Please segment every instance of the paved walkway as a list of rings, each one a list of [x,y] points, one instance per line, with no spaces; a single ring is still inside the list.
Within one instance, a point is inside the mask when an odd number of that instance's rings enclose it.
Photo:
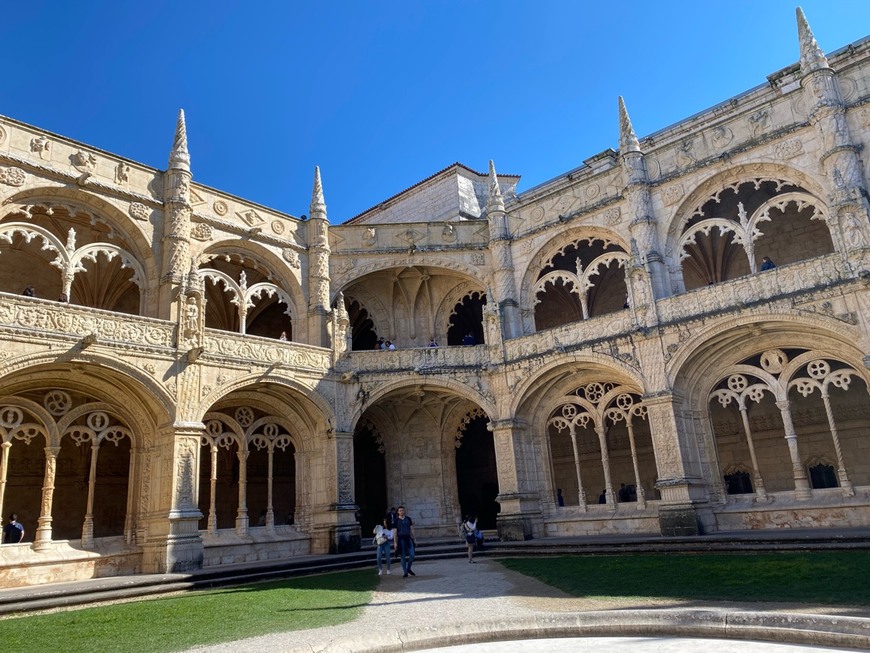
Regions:
[[[279,652],[288,653],[431,650],[454,645],[474,645],[476,653],[499,650],[519,652],[541,649],[540,643],[510,643],[506,640],[524,640],[551,637],[620,637],[618,648],[611,638],[607,651],[716,651],[709,639],[701,649],[691,638],[707,638],[765,640],[812,646],[808,650],[819,650],[819,646],[839,646],[843,650],[870,650],[870,610],[863,607],[850,608],[785,604],[727,604],[705,605],[675,601],[653,601],[643,598],[619,598],[603,600],[571,597],[533,579],[508,570],[493,560],[480,559],[472,566],[462,558],[415,563],[416,577],[403,579],[400,573],[381,577],[378,588],[360,618],[351,623],[333,627],[274,634],[219,645],[192,649],[201,653]],[[727,649],[769,653],[785,650],[776,646],[732,641]],[[602,650],[598,647],[586,648],[593,641],[584,638],[582,646],[564,639],[554,651]],[[501,647],[481,649],[482,643],[499,641]]]

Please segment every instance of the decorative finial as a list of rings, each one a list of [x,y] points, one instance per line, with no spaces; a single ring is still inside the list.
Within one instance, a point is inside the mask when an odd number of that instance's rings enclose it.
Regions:
[[[309,212],[312,218],[317,217],[318,212],[325,214],[326,208],[321,179],[320,167],[316,165],[315,170],[314,183],[310,208]]]
[[[818,45],[802,9],[798,6],[796,10],[798,27],[798,31],[800,51],[800,62],[802,74],[806,74],[815,70],[829,67],[826,57]]]
[[[640,152],[640,146],[629,117],[623,97],[618,96],[620,137],[619,139],[620,147],[620,151],[623,155],[628,152]]]
[[[169,159],[169,169],[181,169],[190,172],[190,156],[188,150],[184,109],[179,109],[174,140]]]
[[[500,188],[493,160],[489,160],[489,189],[487,205],[487,212],[497,211],[504,212],[505,210],[504,200]]]

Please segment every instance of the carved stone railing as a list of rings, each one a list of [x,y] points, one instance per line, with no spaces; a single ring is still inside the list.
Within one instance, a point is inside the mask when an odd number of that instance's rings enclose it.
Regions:
[[[713,285],[700,288],[675,296],[659,300],[657,306],[660,323],[665,324],[700,316],[737,309],[754,304],[821,288],[854,278],[853,274],[846,270],[841,254],[829,254]]]
[[[505,341],[506,357],[509,362],[554,351],[559,351],[587,343],[591,343],[628,333],[634,328],[631,313],[628,309],[556,327],[518,338]]]
[[[423,373],[436,372],[440,369],[457,368],[480,368],[489,362],[487,348],[483,345],[476,346],[452,346],[425,348],[401,349],[390,351],[367,350],[349,352],[338,364],[339,371],[376,372],[381,371],[414,371]]]
[[[130,315],[6,293],[0,293],[0,329],[7,329],[36,336],[71,338],[77,339],[94,334],[99,341],[116,343],[133,348],[170,348],[174,346],[175,323],[161,320]]]
[[[271,365],[277,365],[321,371],[327,371],[331,366],[331,350],[294,342],[234,333],[206,328],[204,342],[204,356],[209,357],[227,358]]]
[[[662,325],[698,317],[745,308],[750,305],[824,288],[855,278],[855,274],[849,271],[840,254],[831,254],[779,267],[775,269],[696,289],[656,302],[659,320]],[[631,311],[627,309],[590,319],[576,322],[506,341],[505,346],[507,361],[514,361],[555,351],[578,348],[629,333],[637,329],[639,325],[634,322]]]

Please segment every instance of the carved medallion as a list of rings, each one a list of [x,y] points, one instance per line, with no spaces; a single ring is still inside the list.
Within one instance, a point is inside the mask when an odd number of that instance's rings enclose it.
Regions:
[[[299,254],[294,250],[290,248],[285,248],[282,253],[284,260],[287,261],[291,268],[300,269],[300,263]]]
[[[619,223],[621,215],[620,208],[618,207],[612,207],[604,212],[603,216],[606,224],[610,226],[613,226]]]
[[[143,204],[134,201],[130,206],[128,212],[131,217],[137,220],[146,221],[150,218],[151,210]]]
[[[9,168],[0,168],[0,183],[15,187],[19,187],[23,186],[26,180],[26,175],[24,171],[16,167]]]
[[[777,143],[774,148],[774,156],[778,159],[788,159],[793,158],[801,153],[803,148],[802,142],[798,139],[793,139],[788,141]]]
[[[670,205],[673,204],[683,197],[684,193],[683,185],[679,184],[676,184],[667,188],[663,192],[663,198],[666,205]]]
[[[198,223],[191,229],[191,237],[197,240],[204,241],[208,241],[212,239],[213,235],[213,228],[209,225],[205,223]]]
[[[278,220],[273,220],[271,223],[271,228],[274,233],[278,235],[282,235],[285,231],[286,227],[282,221]]]
[[[215,213],[219,216],[225,216],[228,212],[228,207],[227,203],[222,200],[216,200],[213,204],[213,209]]]

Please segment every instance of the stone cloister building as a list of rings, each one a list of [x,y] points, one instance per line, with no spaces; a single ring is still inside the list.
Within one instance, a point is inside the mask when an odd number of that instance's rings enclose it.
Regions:
[[[0,511],[17,513],[27,532],[24,544],[0,547],[0,586],[114,574],[172,571],[357,548],[388,505],[404,503],[422,536],[454,536],[462,513],[474,512],[504,539],[628,533],[694,534],[785,527],[816,528],[870,526],[870,231],[866,153],[870,138],[870,39],[825,55],[798,11],[799,62],[767,77],[767,83],[643,139],[636,136],[623,100],[618,101],[618,149],[599,153],[557,179],[517,194],[518,177],[453,165],[340,225],[330,225],[318,170],[308,216],[293,217],[195,182],[181,113],[166,170],[156,170],[4,117],[0,122]],[[396,343],[396,351],[374,350],[379,337]]]

